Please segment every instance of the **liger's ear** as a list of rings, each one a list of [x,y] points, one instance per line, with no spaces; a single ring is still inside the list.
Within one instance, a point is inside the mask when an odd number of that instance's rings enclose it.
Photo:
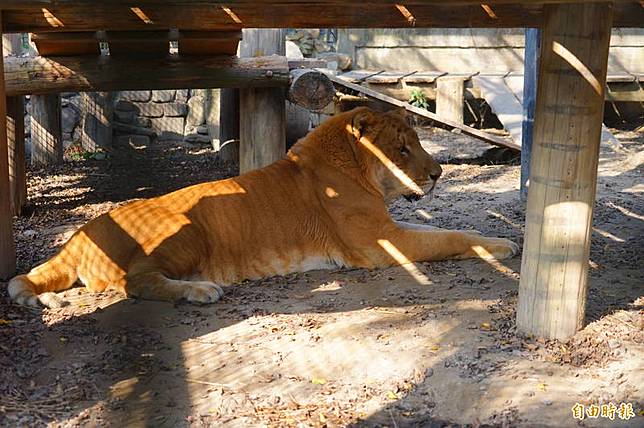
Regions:
[[[398,107],[390,111],[390,113],[397,115],[405,119],[409,116],[409,115],[407,111],[404,107]]]
[[[358,139],[365,134],[369,126],[372,122],[374,117],[373,111],[366,107],[362,107],[355,110],[355,114],[353,115],[351,125],[353,134]]]

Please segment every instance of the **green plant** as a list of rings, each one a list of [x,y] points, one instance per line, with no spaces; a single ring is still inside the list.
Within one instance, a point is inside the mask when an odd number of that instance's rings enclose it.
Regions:
[[[411,91],[410,98],[408,102],[412,105],[416,107],[423,108],[429,111],[429,103],[427,97],[423,91],[419,89],[415,89]]]

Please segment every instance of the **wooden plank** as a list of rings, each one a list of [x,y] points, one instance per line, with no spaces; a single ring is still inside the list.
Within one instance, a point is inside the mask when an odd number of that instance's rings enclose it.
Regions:
[[[471,81],[481,90],[481,96],[485,99],[504,127],[511,135],[515,143],[519,145],[522,141],[523,108],[521,103],[506,84],[504,79],[499,77],[492,77],[474,76]]]
[[[403,107],[408,111],[424,118],[432,120],[439,126],[445,127],[448,129],[458,128],[465,134],[491,144],[512,149],[520,152],[520,146],[511,142],[489,134],[471,127],[440,117],[436,114],[424,109],[413,106],[407,103],[382,94],[374,90],[348,82],[334,76],[329,76],[339,90],[347,90],[364,95],[377,100],[399,107]]]
[[[7,128],[8,150],[9,176],[11,199],[11,211],[13,216],[19,216],[26,202],[27,195],[26,178],[25,143],[24,120],[25,111],[24,106],[24,97],[20,96],[14,97],[7,97]]]
[[[53,93],[69,91],[89,92],[123,90],[188,88],[253,87],[270,87],[285,86],[289,84],[290,77],[286,58],[278,56],[255,58],[176,56],[169,56],[162,58],[143,58],[139,56],[116,57],[95,56],[49,57],[7,58],[4,68],[8,96]]]
[[[63,152],[61,122],[61,102],[59,94],[47,94],[45,95],[34,95],[30,97],[31,107],[31,137],[32,142],[31,163],[35,165],[48,165],[62,163],[63,159]]]
[[[16,258],[15,245],[13,235],[13,220],[11,210],[12,201],[10,187],[9,174],[7,128],[4,126],[7,122],[6,94],[5,93],[4,76],[0,76],[0,125],[0,164],[0,279],[7,279],[15,273],[16,265]],[[3,13],[0,9],[0,36],[2,35],[2,19]],[[0,52],[2,52],[3,38],[0,37]],[[0,66],[3,66],[3,55],[0,55]]]
[[[442,77],[437,80],[436,91],[436,114],[440,117],[462,124],[464,121],[464,78]]]
[[[97,30],[143,30],[177,28],[199,30],[240,28],[355,28],[454,27],[540,27],[543,17],[543,2],[487,2],[496,16],[491,16],[481,8],[480,3],[464,2],[404,2],[411,18],[401,13],[395,1],[337,2],[320,0],[315,2],[263,2],[260,8],[256,2],[227,2],[223,5],[200,1],[186,2],[178,1],[134,4],[149,17],[144,20],[131,11],[132,2],[98,2],[90,0],[74,1],[49,1],[21,3],[15,0],[4,0],[2,7],[7,9],[4,21],[8,32],[76,31]],[[616,2],[614,26],[643,27],[644,12],[636,1]],[[324,9],[324,13],[311,12]]]
[[[280,88],[249,88],[245,87],[240,89],[240,145],[239,164],[240,174],[266,166],[284,157],[286,150],[286,100],[284,91]],[[243,30],[243,38],[240,47],[240,56],[250,57],[276,54],[285,55],[285,37],[284,30],[274,29],[265,30],[255,29]]]
[[[584,320],[592,217],[597,177],[597,170],[608,56],[612,6],[608,3],[570,5],[548,5],[542,35],[532,157],[526,217],[526,226],[517,311],[517,329],[521,332],[547,338],[565,339],[573,335],[582,327]]]

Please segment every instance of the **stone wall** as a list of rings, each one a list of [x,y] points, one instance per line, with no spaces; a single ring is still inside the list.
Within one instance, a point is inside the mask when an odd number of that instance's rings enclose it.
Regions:
[[[194,89],[172,90],[121,91],[117,97],[114,112],[115,133],[117,137],[133,135],[139,135],[138,140],[155,139],[159,141],[169,141],[211,144],[219,135],[210,137],[206,123],[206,100],[210,95],[210,91]]]

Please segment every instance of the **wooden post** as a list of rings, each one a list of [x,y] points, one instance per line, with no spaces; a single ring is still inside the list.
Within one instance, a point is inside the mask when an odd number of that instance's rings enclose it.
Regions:
[[[80,94],[81,118],[80,117],[81,131],[81,144],[84,150],[91,152],[95,152],[99,150],[109,150],[112,145],[112,119],[114,108],[115,92],[89,92]]]
[[[464,80],[460,78],[443,77],[437,79],[436,101],[436,114],[441,117],[458,123],[463,125],[464,119]]]
[[[7,110],[7,131],[8,153],[8,161],[11,203],[11,209],[12,215],[19,216],[26,201],[26,176],[25,153],[24,110],[24,96],[6,96]],[[22,54],[22,34],[7,34],[2,36],[3,40],[3,52],[4,56],[18,56]]]
[[[20,96],[7,97],[7,129],[8,151],[9,174],[11,201],[11,211],[13,215],[19,216],[26,201],[27,192],[26,183],[25,144],[24,119],[24,97]]]
[[[59,94],[49,94],[45,95],[31,95],[31,128],[32,146],[31,163],[37,165],[45,165],[61,163],[63,159],[63,152],[61,122],[61,102]]]
[[[286,116],[285,107],[285,90],[281,88],[240,88],[240,173],[244,173],[270,164],[284,157],[286,136],[285,131]],[[274,54],[285,55],[285,44],[284,29],[243,29],[243,39],[240,45],[240,57],[248,57],[270,55]]]
[[[526,218],[526,227],[517,312],[517,328],[522,332],[542,337],[563,339],[575,334],[584,323],[588,265],[593,206],[595,195],[599,147],[602,123],[609,42],[612,20],[612,3],[582,3],[576,4],[548,4],[544,6],[544,17],[534,129],[534,137]]]
[[[534,112],[536,100],[537,84],[537,75],[539,55],[540,29],[534,28],[525,28],[524,64],[523,107],[521,155],[520,199],[526,202],[528,191],[528,180],[530,169],[531,152],[533,139],[534,117]]]
[[[239,126],[240,122],[239,101],[239,89],[235,88],[222,88],[220,92],[220,149],[225,144],[231,144],[228,150],[219,152],[222,160],[238,163],[239,159],[239,153],[229,153],[235,141],[239,142]]]
[[[9,178],[7,131],[5,124],[7,123],[6,110],[6,101],[4,80],[4,76],[0,76],[0,279],[6,279],[10,277],[15,273],[16,263],[15,243],[13,237],[13,230],[11,210],[11,196]],[[4,69],[3,59],[3,55],[0,55],[0,70]],[[0,10],[0,36],[2,31],[2,13]],[[0,37],[0,52],[3,52],[2,45],[3,45],[2,38]]]

